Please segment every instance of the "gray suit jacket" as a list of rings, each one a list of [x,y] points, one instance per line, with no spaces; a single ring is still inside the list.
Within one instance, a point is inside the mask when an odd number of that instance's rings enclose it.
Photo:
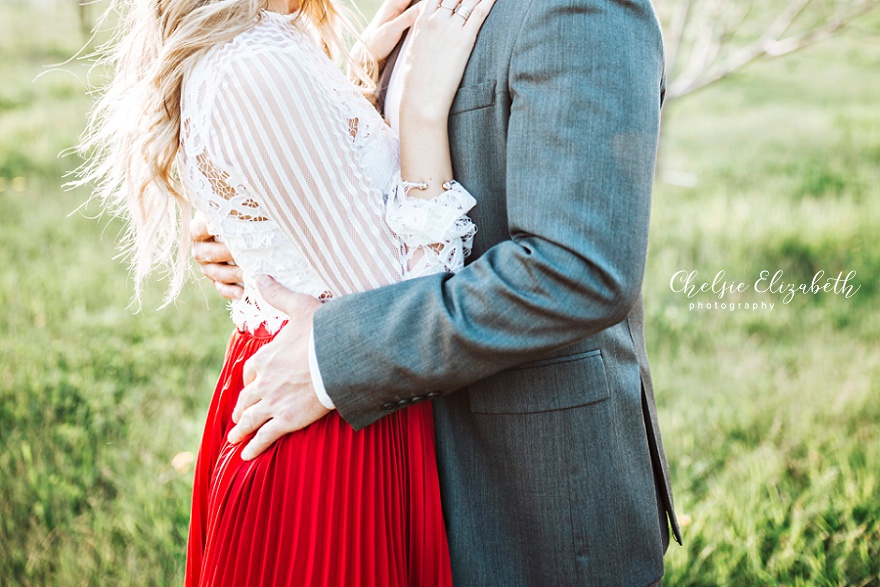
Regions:
[[[472,258],[460,273],[435,275],[329,301],[315,314],[314,335],[323,381],[341,416],[357,429],[419,400],[434,399],[440,473],[456,586],[639,586],[659,579],[667,537],[667,514],[679,539],[645,351],[641,289],[648,239],[651,192],[663,88],[663,57],[660,30],[649,0],[499,0],[481,32],[451,110],[449,126],[455,176],[479,201],[471,215],[478,227]]]

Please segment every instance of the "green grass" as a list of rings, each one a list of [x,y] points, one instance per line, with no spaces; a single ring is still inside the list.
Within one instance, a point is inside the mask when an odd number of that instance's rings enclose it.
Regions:
[[[880,274],[880,111],[875,107],[880,90],[880,28],[875,18],[844,37],[785,60],[754,66],[724,82],[670,105],[661,177],[691,173],[699,181],[690,189],[657,182],[645,292],[649,345],[665,442],[685,535],[685,546],[672,545],[667,556],[667,586],[880,586],[880,314],[876,275]],[[171,461],[177,453],[195,452],[230,326],[221,301],[200,281],[191,285],[176,307],[159,311],[162,285],[152,287],[140,315],[127,308],[131,291],[125,266],[112,260],[118,224],[69,214],[87,198],[85,191],[62,192],[62,175],[77,162],[56,155],[76,142],[89,102],[79,81],[85,69],[75,64],[35,79],[45,65],[65,60],[82,44],[72,2],[52,4],[40,15],[17,1],[0,4],[6,35],[0,37],[4,79],[0,90],[0,386],[0,584],[13,586],[172,585],[182,583],[192,468]],[[668,288],[672,274],[695,269],[707,280],[723,268],[728,278],[753,283],[761,269],[783,270],[788,278],[809,281],[814,273],[856,270],[860,290],[850,299],[829,295],[798,298],[784,306],[778,296],[745,292],[736,301],[777,303],[772,312],[689,311],[688,301]]]
[[[828,586],[880,585],[880,367],[877,275],[880,271],[880,110],[875,107],[880,84],[880,30],[875,19],[843,37],[785,60],[754,66],[720,84],[671,105],[660,178],[672,170],[697,175],[698,183],[690,189],[657,183],[646,286],[648,345],[678,508],[686,524],[684,547],[671,546],[667,559],[667,586],[755,585]],[[669,290],[669,278],[680,269],[695,270],[708,282],[722,268],[728,279],[753,284],[761,270],[784,270],[787,280],[809,282],[819,269],[833,275],[855,269],[860,290],[849,299],[828,294],[797,298],[785,306],[780,297],[748,291],[732,299],[738,302],[776,302],[773,312],[690,311],[687,299]],[[716,301],[706,294],[690,301]]]
[[[170,462],[176,453],[196,451],[203,421],[230,328],[220,302],[204,287],[193,285],[175,309],[153,312],[161,301],[161,287],[154,287],[139,316],[128,309],[131,293],[126,267],[112,260],[119,225],[71,213],[88,197],[85,191],[63,192],[60,188],[63,173],[76,165],[72,157],[58,159],[58,153],[74,144],[90,102],[76,76],[84,76],[84,68],[73,66],[35,78],[45,66],[72,55],[82,41],[71,9],[42,15],[6,4],[0,10],[7,34],[0,38],[4,77],[0,92],[0,326],[0,497],[0,585],[179,585],[184,563],[192,471],[177,471]]]

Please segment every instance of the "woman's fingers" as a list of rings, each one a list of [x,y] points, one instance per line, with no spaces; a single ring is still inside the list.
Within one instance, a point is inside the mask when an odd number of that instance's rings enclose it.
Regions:
[[[449,8],[448,13],[450,20],[464,28],[471,30],[480,28],[494,5],[495,0],[444,0],[440,8]]]
[[[454,25],[458,25],[467,30],[476,34],[490,12],[496,0],[443,0],[436,9],[438,13],[434,18],[444,20]]]
[[[460,4],[462,0],[443,0],[438,4],[438,8],[442,8],[442,9],[454,11],[459,4]]]
[[[454,0],[445,0],[445,2],[438,0],[427,0],[426,5],[424,11],[430,13],[438,12],[439,10],[444,4]],[[456,0],[454,1],[460,1]]]
[[[461,2],[461,0],[444,0],[437,6],[437,11],[442,13],[447,16],[451,16]]]
[[[406,88],[401,106],[402,118],[411,119],[435,119],[442,114],[447,115],[471,53],[479,29],[494,4],[494,0],[428,0],[429,4],[415,24],[415,35],[406,57],[407,68],[404,83]]]
[[[410,7],[392,21],[401,33],[413,25],[424,7],[424,2],[420,2]]]
[[[470,13],[465,21],[463,26],[466,28],[479,30],[487,17],[495,3],[495,0],[480,0],[471,8]]]
[[[385,23],[391,20],[406,11],[410,4],[409,0],[386,0],[380,7],[375,16],[375,23],[380,24]]]
[[[383,37],[389,40],[388,44],[392,47],[397,44],[405,31],[414,25],[420,13],[423,2],[414,5],[406,10],[401,14],[384,24],[378,32]]]
[[[385,60],[397,44],[404,32],[414,24],[418,18],[421,11],[425,4],[424,0],[408,8],[406,4],[401,11],[385,16],[378,14],[363,32],[351,55],[357,59],[361,59],[360,52],[364,50],[380,63]]]
[[[480,3],[479,0],[463,0],[456,9],[453,14],[463,26],[469,21],[476,6]]]

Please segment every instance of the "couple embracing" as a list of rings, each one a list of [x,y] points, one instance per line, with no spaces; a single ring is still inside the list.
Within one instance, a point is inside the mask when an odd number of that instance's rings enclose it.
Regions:
[[[96,110],[85,143],[85,179],[97,183],[99,197],[131,219],[131,246],[137,280],[163,262],[172,270],[171,297],[181,289],[189,240],[203,271],[231,301],[235,329],[210,407],[195,472],[186,584],[194,586],[459,587],[645,586],[659,584],[670,530],[678,537],[645,349],[641,293],[663,85],[662,39],[650,0],[422,0],[388,0],[351,48],[346,41],[351,19],[333,0],[131,0],[112,61],[117,70]],[[194,209],[205,219],[186,225]]]

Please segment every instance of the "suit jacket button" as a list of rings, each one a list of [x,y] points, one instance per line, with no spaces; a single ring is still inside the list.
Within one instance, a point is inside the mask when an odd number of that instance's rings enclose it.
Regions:
[[[396,404],[397,406],[401,406],[402,407],[408,405],[410,402],[410,400],[405,398],[397,401]]]
[[[410,400],[413,404],[421,402],[427,399],[427,398],[428,397],[424,396],[419,395],[421,396],[416,396],[412,398]]]
[[[436,397],[440,397],[441,393],[436,391],[431,391],[426,394],[425,397],[431,399]]]
[[[384,411],[391,411],[395,409],[396,405],[395,403],[390,402],[382,405],[381,408]]]

